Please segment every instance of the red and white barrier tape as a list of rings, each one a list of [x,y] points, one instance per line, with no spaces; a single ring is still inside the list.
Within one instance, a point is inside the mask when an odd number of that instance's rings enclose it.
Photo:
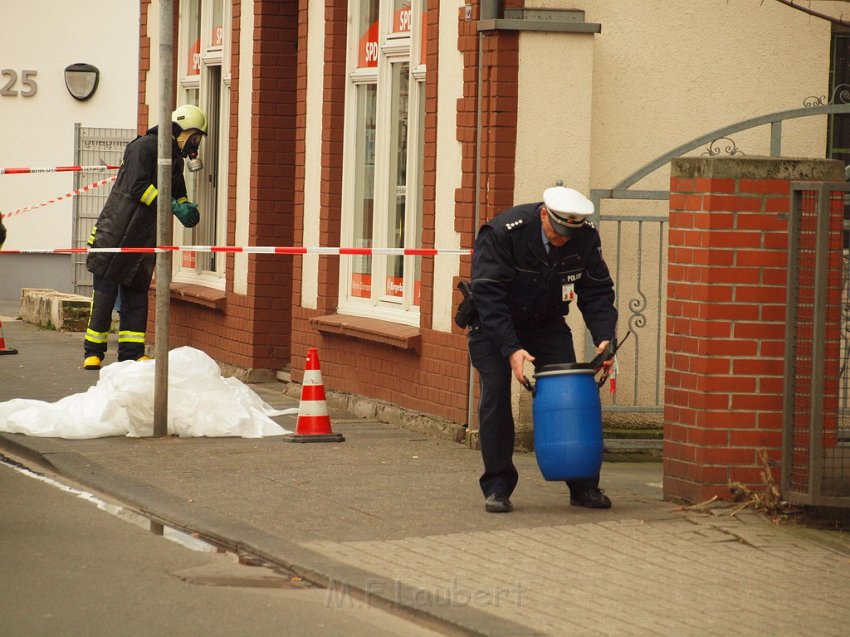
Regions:
[[[448,255],[467,256],[472,254],[472,249],[391,248],[362,248],[278,246],[157,246],[153,247],[91,248],[39,249],[0,250],[0,254],[110,253],[132,253],[193,252],[302,255],[307,254],[330,255],[352,255],[371,256],[378,255],[401,256],[427,256]]]
[[[61,196],[41,203],[29,206],[7,213],[0,213],[0,219],[6,219],[15,215],[42,207],[48,205],[93,189],[106,184],[116,179],[116,175],[115,176],[90,184]]]
[[[108,170],[114,170],[120,168],[120,166],[99,165],[93,166],[64,166],[40,168],[25,167],[17,168],[0,168],[0,175],[5,174],[39,174],[61,172],[86,172]]]

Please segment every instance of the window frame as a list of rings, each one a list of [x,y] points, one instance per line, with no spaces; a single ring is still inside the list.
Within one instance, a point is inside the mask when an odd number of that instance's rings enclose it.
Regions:
[[[375,67],[358,67],[358,47],[362,33],[357,33],[362,2],[352,0],[349,5],[352,18],[349,29],[348,70],[345,101],[343,163],[341,241],[342,246],[354,246],[356,195],[360,191],[357,181],[361,174],[357,167],[357,126],[359,121],[357,90],[361,84],[377,84],[373,220],[371,243],[373,248],[387,247],[389,234],[390,205],[390,193],[395,176],[389,174],[390,167],[396,165],[391,159],[393,137],[391,131],[393,113],[389,110],[395,88],[392,81],[393,64],[408,64],[407,126],[404,221],[404,247],[420,247],[411,241],[421,236],[422,210],[422,135],[424,96],[425,65],[413,63],[420,58],[419,48],[422,4],[416,0],[411,1],[411,28],[409,32],[392,33],[394,0],[382,0],[379,10],[378,61]],[[401,297],[386,294],[387,274],[391,256],[374,254],[371,258],[371,294],[369,299],[352,295],[353,256],[340,257],[339,300],[337,313],[375,318],[413,326],[420,325],[420,307],[416,302],[417,283],[421,275],[421,257],[402,256],[404,285]]]
[[[202,219],[204,214],[204,193],[198,192],[202,185],[196,180],[213,178],[215,182],[215,207],[216,211],[215,236],[209,237],[210,241],[195,240],[196,229],[185,228],[174,219],[174,241],[182,246],[201,245],[226,245],[229,170],[228,155],[229,151],[230,99],[230,37],[232,25],[231,3],[224,0],[180,0],[180,16],[178,40],[180,59],[191,49],[189,20],[183,20],[184,15],[194,20],[196,6],[201,13],[200,34],[200,73],[188,75],[188,66],[178,66],[182,73],[178,78],[177,104],[190,103],[198,105],[211,117],[210,126],[218,126],[218,162],[216,174],[212,176],[209,171],[213,163],[209,137],[202,142],[200,157],[204,163],[204,170],[199,173],[184,171],[191,200],[199,203]],[[172,278],[175,282],[200,285],[224,291],[226,285],[226,259],[221,254],[181,251],[181,257],[174,260]],[[222,12],[222,40],[220,45],[213,45],[213,4],[221,5]],[[209,73],[212,67],[219,67],[217,86],[213,87]],[[212,121],[212,99],[218,99],[218,122]],[[203,268],[203,259],[208,259],[214,264],[212,268]]]

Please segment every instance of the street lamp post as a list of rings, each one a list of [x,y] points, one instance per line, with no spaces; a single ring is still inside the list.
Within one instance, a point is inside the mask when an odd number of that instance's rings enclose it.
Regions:
[[[171,234],[171,197],[172,153],[171,114],[173,110],[173,57],[174,10],[172,0],[160,0],[159,31],[160,35],[159,50],[160,81],[158,118],[157,215],[157,245],[169,245]],[[169,304],[172,261],[172,252],[167,251],[156,254],[155,357],[154,418],[153,437],[167,437],[168,397]]]

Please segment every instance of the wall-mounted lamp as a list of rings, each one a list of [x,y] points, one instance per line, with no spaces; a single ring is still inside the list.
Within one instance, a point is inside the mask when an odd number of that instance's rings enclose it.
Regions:
[[[82,101],[87,100],[93,96],[98,86],[99,80],[99,70],[95,66],[85,63],[76,63],[66,67],[64,73],[66,86],[70,94],[76,99]]]

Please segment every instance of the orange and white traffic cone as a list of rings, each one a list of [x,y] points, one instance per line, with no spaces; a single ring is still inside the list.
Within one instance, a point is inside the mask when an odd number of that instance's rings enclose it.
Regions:
[[[6,347],[5,340],[3,336],[2,329],[2,321],[0,321],[0,355],[17,355],[18,351],[15,349]]]
[[[295,433],[285,434],[282,439],[287,442],[341,442],[345,440],[342,434],[332,432],[331,424],[327,408],[317,349],[309,347],[306,359],[306,363]]]

